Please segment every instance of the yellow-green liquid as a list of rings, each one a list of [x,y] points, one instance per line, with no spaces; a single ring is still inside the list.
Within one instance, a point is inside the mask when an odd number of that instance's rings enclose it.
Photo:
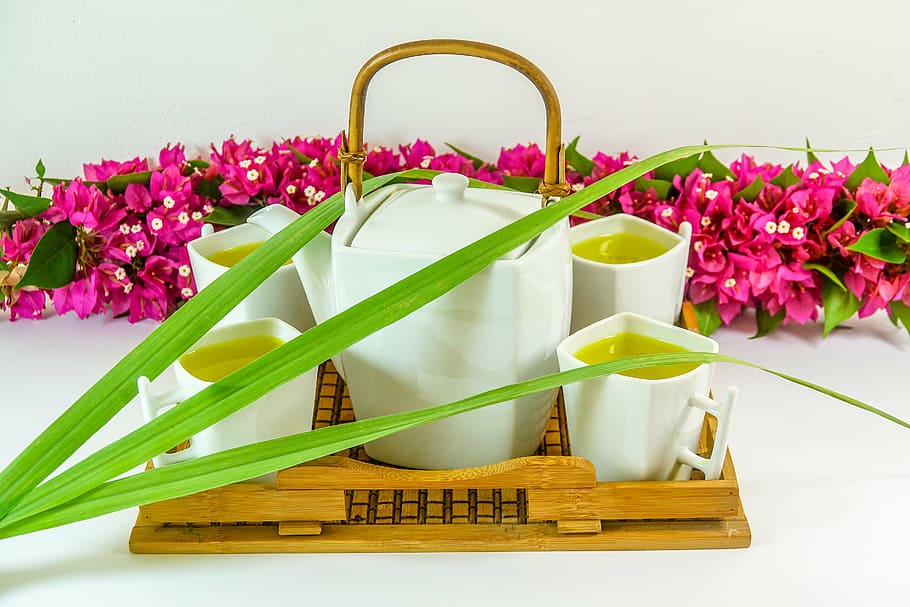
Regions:
[[[219,265],[226,267],[232,267],[261,246],[264,242],[253,242],[214,252],[206,256],[209,260]],[[291,263],[291,260],[287,260],[284,265]]]
[[[204,381],[214,382],[219,380],[263,355],[282,345],[284,341],[276,337],[267,335],[260,335],[233,339],[192,350],[179,358],[180,364],[192,375]]]
[[[656,242],[644,237],[629,233],[616,233],[603,235],[579,242],[573,245],[572,249],[574,254],[587,259],[603,263],[614,264],[622,264],[642,261],[656,257],[668,250]]]
[[[664,341],[633,333],[621,333],[616,335],[594,342],[582,348],[575,353],[576,358],[588,364],[593,364],[617,360],[629,356],[649,354],[687,352],[688,350],[677,345]],[[686,373],[696,368],[700,363],[689,363],[629,370],[619,374],[642,379],[665,379]]]

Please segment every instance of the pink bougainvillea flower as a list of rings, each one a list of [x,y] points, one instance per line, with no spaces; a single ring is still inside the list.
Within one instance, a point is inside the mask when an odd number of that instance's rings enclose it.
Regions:
[[[910,164],[903,165],[893,170],[890,175],[890,179],[889,190],[891,194],[892,208],[892,212],[902,217],[906,218],[910,213]]]
[[[760,165],[756,162],[755,157],[744,154],[730,164],[729,169],[733,173],[736,190],[738,192],[751,186],[756,179],[761,176],[764,183],[768,183],[782,172],[784,168],[782,165],[767,162]]]
[[[214,150],[210,157],[213,165],[217,168],[224,182],[218,187],[226,203],[237,205],[247,204],[251,198],[261,195],[266,196],[276,195],[277,180],[273,163],[267,162],[269,157],[266,151],[253,146],[250,141],[237,142],[231,138],[223,142],[220,154]],[[152,195],[156,196],[153,188]]]
[[[690,266],[694,268],[697,273],[716,274],[720,274],[724,272],[729,262],[726,249],[722,243],[713,239],[712,235],[704,234],[694,234],[692,237],[692,250],[690,254]]]
[[[429,164],[436,155],[434,148],[427,142],[418,138],[415,142],[399,146],[399,150],[402,160],[402,168],[429,168]]]
[[[523,176],[543,178],[546,161],[545,156],[536,143],[525,146],[520,144],[510,148],[502,148],[496,166],[503,174],[514,176]]]
[[[14,321],[20,318],[38,319],[42,317],[42,313],[46,305],[46,291],[32,286],[17,288],[26,270],[26,264],[13,264],[10,270],[0,270],[0,310],[9,310],[9,320]]]
[[[138,157],[122,162],[102,159],[101,164],[83,164],[83,170],[84,176],[86,181],[104,182],[116,175],[133,173],[147,171],[149,168],[147,160]]]
[[[892,190],[885,184],[866,178],[856,189],[854,197],[857,205],[856,212],[870,219],[875,226],[882,226],[888,223],[896,216],[890,212],[893,200]]]
[[[651,188],[646,191],[642,191],[632,190],[621,193],[618,198],[619,205],[624,213],[650,219],[656,215],[658,207],[666,208],[666,205],[661,205],[654,189]],[[674,210],[673,215],[682,219],[684,218],[683,211],[674,205]]]
[[[658,200],[653,206],[651,217],[646,217],[658,225],[674,232],[678,232],[680,224],[684,221],[682,210],[675,205],[663,202]],[[649,190],[653,195],[653,189]]]
[[[862,299],[867,292],[872,292],[882,276],[882,272],[885,267],[887,262],[864,255],[860,253],[852,253],[853,266],[846,271],[843,278],[843,282],[851,292],[858,298]]]
[[[817,318],[818,306],[821,301],[821,293],[819,281],[810,271],[804,268],[797,262],[791,262],[790,264],[778,266],[778,282],[772,286],[772,290],[777,293],[777,302],[786,312],[785,319],[802,324]]]
[[[299,154],[319,164],[333,164],[337,159],[337,152],[340,147],[342,136],[340,134],[333,138],[319,137],[300,138],[299,136],[285,142],[285,144],[290,151],[291,148]]]
[[[867,283],[868,288],[862,301],[862,304],[857,314],[860,319],[870,316],[879,310],[886,309],[893,300],[900,300],[910,280],[910,273],[889,274],[882,272],[875,283]]]
[[[479,168],[474,171],[473,178],[489,183],[500,185],[504,184],[502,176],[496,168],[488,164],[484,163]]]
[[[124,203],[132,212],[141,213],[147,211],[151,208],[153,202],[151,194],[148,188],[143,185],[137,184],[129,184],[126,189],[124,196]]]
[[[159,168],[165,168],[171,166],[175,166],[180,170],[186,162],[185,151],[183,146],[179,144],[173,146],[167,145],[159,151],[158,162]]]
[[[156,247],[157,239],[151,232],[144,220],[138,216],[132,215],[125,218],[119,226],[119,230],[114,233],[102,243],[102,254],[105,258],[129,264],[141,258],[147,257],[153,253]]]
[[[41,216],[52,223],[65,220],[75,227],[82,227],[86,232],[106,233],[114,229],[126,214],[125,210],[116,205],[94,185],[86,186],[80,179],[75,179],[68,184],[60,184],[54,188],[51,205]]]
[[[471,177],[474,172],[473,163],[469,160],[460,155],[453,153],[448,153],[434,157],[426,168],[438,171],[459,173]]]
[[[694,234],[705,233],[720,236],[733,221],[732,215],[733,204],[731,183],[725,180],[715,182],[711,176],[696,169],[683,181],[679,176],[673,181],[681,193],[678,205],[682,210],[683,219],[689,222],[692,226]]]
[[[656,195],[636,196],[632,194],[634,190],[634,183],[629,183],[584,207],[582,210],[600,215],[609,215],[616,211],[618,205],[613,204],[625,197],[624,208],[630,208],[639,209],[631,213],[644,217],[653,211],[656,200]],[[591,159],[594,165],[590,175],[580,179],[580,183],[570,180],[574,191],[597,181],[635,162],[636,158],[627,152],[623,152],[618,156],[612,156],[599,152]],[[653,173],[648,173],[644,177],[649,178],[653,177]]]
[[[377,146],[368,152],[367,157],[363,166],[364,170],[375,176],[382,175],[400,170],[401,164],[401,157],[391,149]]]
[[[196,286],[193,275],[189,258],[186,247],[174,247],[167,250],[163,255],[169,262],[172,270],[171,279],[167,282],[169,297],[174,301],[191,299],[196,293]]]
[[[9,261],[27,263],[36,245],[47,229],[46,225],[37,218],[28,218],[16,222],[9,234],[0,230],[0,251],[2,251],[2,257]]]
[[[44,290],[30,287],[26,287],[15,291],[13,300],[9,307],[11,321],[21,318],[37,319],[41,318],[47,302],[47,292]]]
[[[97,277],[93,271],[88,276],[76,279],[68,285],[53,290],[52,295],[53,304],[57,314],[62,315],[73,310],[80,319],[102,312],[105,304],[100,296]]]

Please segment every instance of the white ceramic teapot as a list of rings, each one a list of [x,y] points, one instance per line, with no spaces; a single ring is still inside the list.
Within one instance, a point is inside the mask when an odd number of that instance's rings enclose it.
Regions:
[[[363,419],[447,403],[482,391],[557,371],[556,346],[567,336],[571,310],[571,252],[568,237],[568,222],[564,220],[529,242],[504,255],[471,279],[401,320],[356,343],[332,359],[347,382],[356,418]],[[456,250],[540,208],[549,196],[468,187],[468,179],[459,174],[439,174],[430,185],[392,185],[361,198],[362,128],[366,84],[381,67],[402,58],[430,54],[454,54],[484,57],[513,67],[530,78],[542,93],[548,112],[546,177],[540,191],[551,194],[565,194],[558,101],[551,84],[533,64],[509,51],[481,43],[435,40],[409,43],[385,50],[366,63],[355,81],[351,105],[350,139],[340,153],[346,207],[331,236],[322,232],[293,258],[317,322],[325,320]],[[482,465],[535,453],[546,427],[556,392],[549,391],[452,417],[368,443],[365,447],[369,457],[395,465],[427,469],[449,469]],[[252,215],[248,220],[274,234],[296,218],[296,212],[274,204]]]

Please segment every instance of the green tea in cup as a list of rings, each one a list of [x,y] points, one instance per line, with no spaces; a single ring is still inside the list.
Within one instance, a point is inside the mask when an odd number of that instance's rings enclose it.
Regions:
[[[577,331],[588,325],[620,312],[634,312],[671,324],[677,319],[682,302],[692,226],[687,222],[682,222],[677,233],[638,217],[621,213],[573,226],[569,232],[572,249],[573,285],[571,332]]]
[[[593,342],[579,349],[574,355],[579,360],[587,364],[594,364],[612,361],[631,356],[651,354],[686,352],[689,350],[678,345],[661,340],[630,332],[623,332]],[[665,379],[687,373],[698,367],[700,363],[688,363],[628,370],[620,373],[625,376],[652,380]]]
[[[192,350],[180,357],[179,362],[187,372],[199,379],[209,382],[215,382],[280,346],[285,342],[279,338],[271,335],[255,335],[251,336],[240,337],[200,347]]]
[[[217,264],[227,267],[233,267],[241,260],[246,257],[262,245],[262,242],[252,242],[212,252],[206,255],[208,259]]]
[[[226,267],[232,267],[264,244],[263,242],[251,242],[220,250],[214,251],[206,255],[209,260],[219,265]],[[287,260],[284,265],[290,264],[292,260]]]
[[[594,261],[611,264],[622,264],[639,262],[654,258],[666,252],[667,248],[648,238],[633,233],[619,232],[620,233],[603,234],[574,244],[571,249],[575,255]]]

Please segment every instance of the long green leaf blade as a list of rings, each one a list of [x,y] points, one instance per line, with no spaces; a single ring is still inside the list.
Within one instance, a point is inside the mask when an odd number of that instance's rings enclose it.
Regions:
[[[558,221],[620,186],[669,161],[703,151],[703,146],[688,146],[662,153],[625,168],[574,194],[521,219],[435,263],[341,313],[209,387],[133,432],[102,449],[36,489],[7,518],[15,520],[62,503],[145,461],[240,408],[382,327],[392,323],[458,285],[503,254],[522,244]],[[282,261],[304,244],[291,229],[299,220],[245,260],[236,266],[237,274],[253,271],[255,262],[266,253],[276,250],[275,240],[282,241]],[[191,328],[192,340],[183,339],[182,349],[167,346],[169,364],[201,335],[199,329],[208,330],[220,316],[211,310]],[[154,377],[163,370],[164,364],[154,373],[130,370],[132,360],[115,366],[131,378],[144,374]],[[218,292],[225,291],[231,283],[227,273],[199,295],[219,286]],[[136,391],[133,387],[122,384],[117,409]],[[282,264],[267,268],[266,275]],[[306,215],[323,210],[324,204]]]
[[[686,352],[637,356],[578,368],[498,388],[445,405],[349,423],[233,449],[171,466],[155,469],[103,484],[71,502],[43,512],[17,523],[0,523],[0,538],[14,536],[105,514],[122,509],[181,496],[247,479],[330,454],[425,423],[563,385],[633,369],[670,364],[724,362],[746,365],[820,392],[909,428],[909,423],[856,399],[788,375],[724,355],[711,353]]]
[[[128,401],[135,392],[133,381],[137,375],[156,376],[232,307],[286,260],[307,239],[299,240],[306,231],[299,225],[300,232],[287,231],[285,240],[273,239],[223,276],[219,287],[217,281],[179,311],[142,343],[71,407],[0,474],[0,516],[7,512]],[[569,214],[636,178],[667,163],[708,150],[742,147],[782,149],[801,152],[803,148],[775,146],[747,146],[730,144],[722,145],[680,147],[651,157],[621,170],[548,208]],[[426,269],[412,282],[402,281],[401,285],[424,288],[442,285],[432,282],[445,271],[458,270],[463,259],[496,242],[507,243],[503,253],[527,241],[535,232],[530,226],[544,217],[532,215],[504,229],[513,237],[506,241],[504,234],[498,233],[467,248]],[[100,474],[91,479],[74,479],[71,487],[62,491],[68,495],[57,504],[100,484]],[[352,327],[348,335],[366,335],[382,326],[382,319],[367,313],[364,323]],[[216,402],[219,393],[211,388],[197,395],[199,401]],[[126,455],[118,464],[124,472],[134,465]],[[295,369],[294,375],[284,374],[278,383],[286,381],[304,369]],[[235,376],[256,383],[258,377],[244,376],[241,371]],[[378,186],[387,175],[370,182]],[[556,222],[560,216],[547,216],[547,221]],[[472,266],[471,273],[478,271],[484,264]],[[417,300],[403,301],[405,309]],[[198,427],[190,424],[179,431]],[[379,324],[366,328],[368,324],[378,320]],[[538,227],[538,232],[546,228],[543,222]],[[399,305],[393,297],[390,304]],[[318,208],[308,214],[320,213]],[[287,350],[287,345],[275,352]],[[246,280],[239,279],[246,272]]]
[[[251,255],[224,274],[227,278],[211,285],[185,304],[105,375],[44,431],[0,473],[0,517],[6,514],[22,497],[50,474],[93,434],[112,418],[136,393],[135,381],[140,374],[155,378],[221,318],[290,257],[302,245],[294,243],[306,242],[340,215],[343,206],[341,196],[329,199],[307,214],[308,221],[297,226],[293,238],[270,240]],[[398,175],[387,175],[364,184],[365,189],[379,187],[394,179]]]

